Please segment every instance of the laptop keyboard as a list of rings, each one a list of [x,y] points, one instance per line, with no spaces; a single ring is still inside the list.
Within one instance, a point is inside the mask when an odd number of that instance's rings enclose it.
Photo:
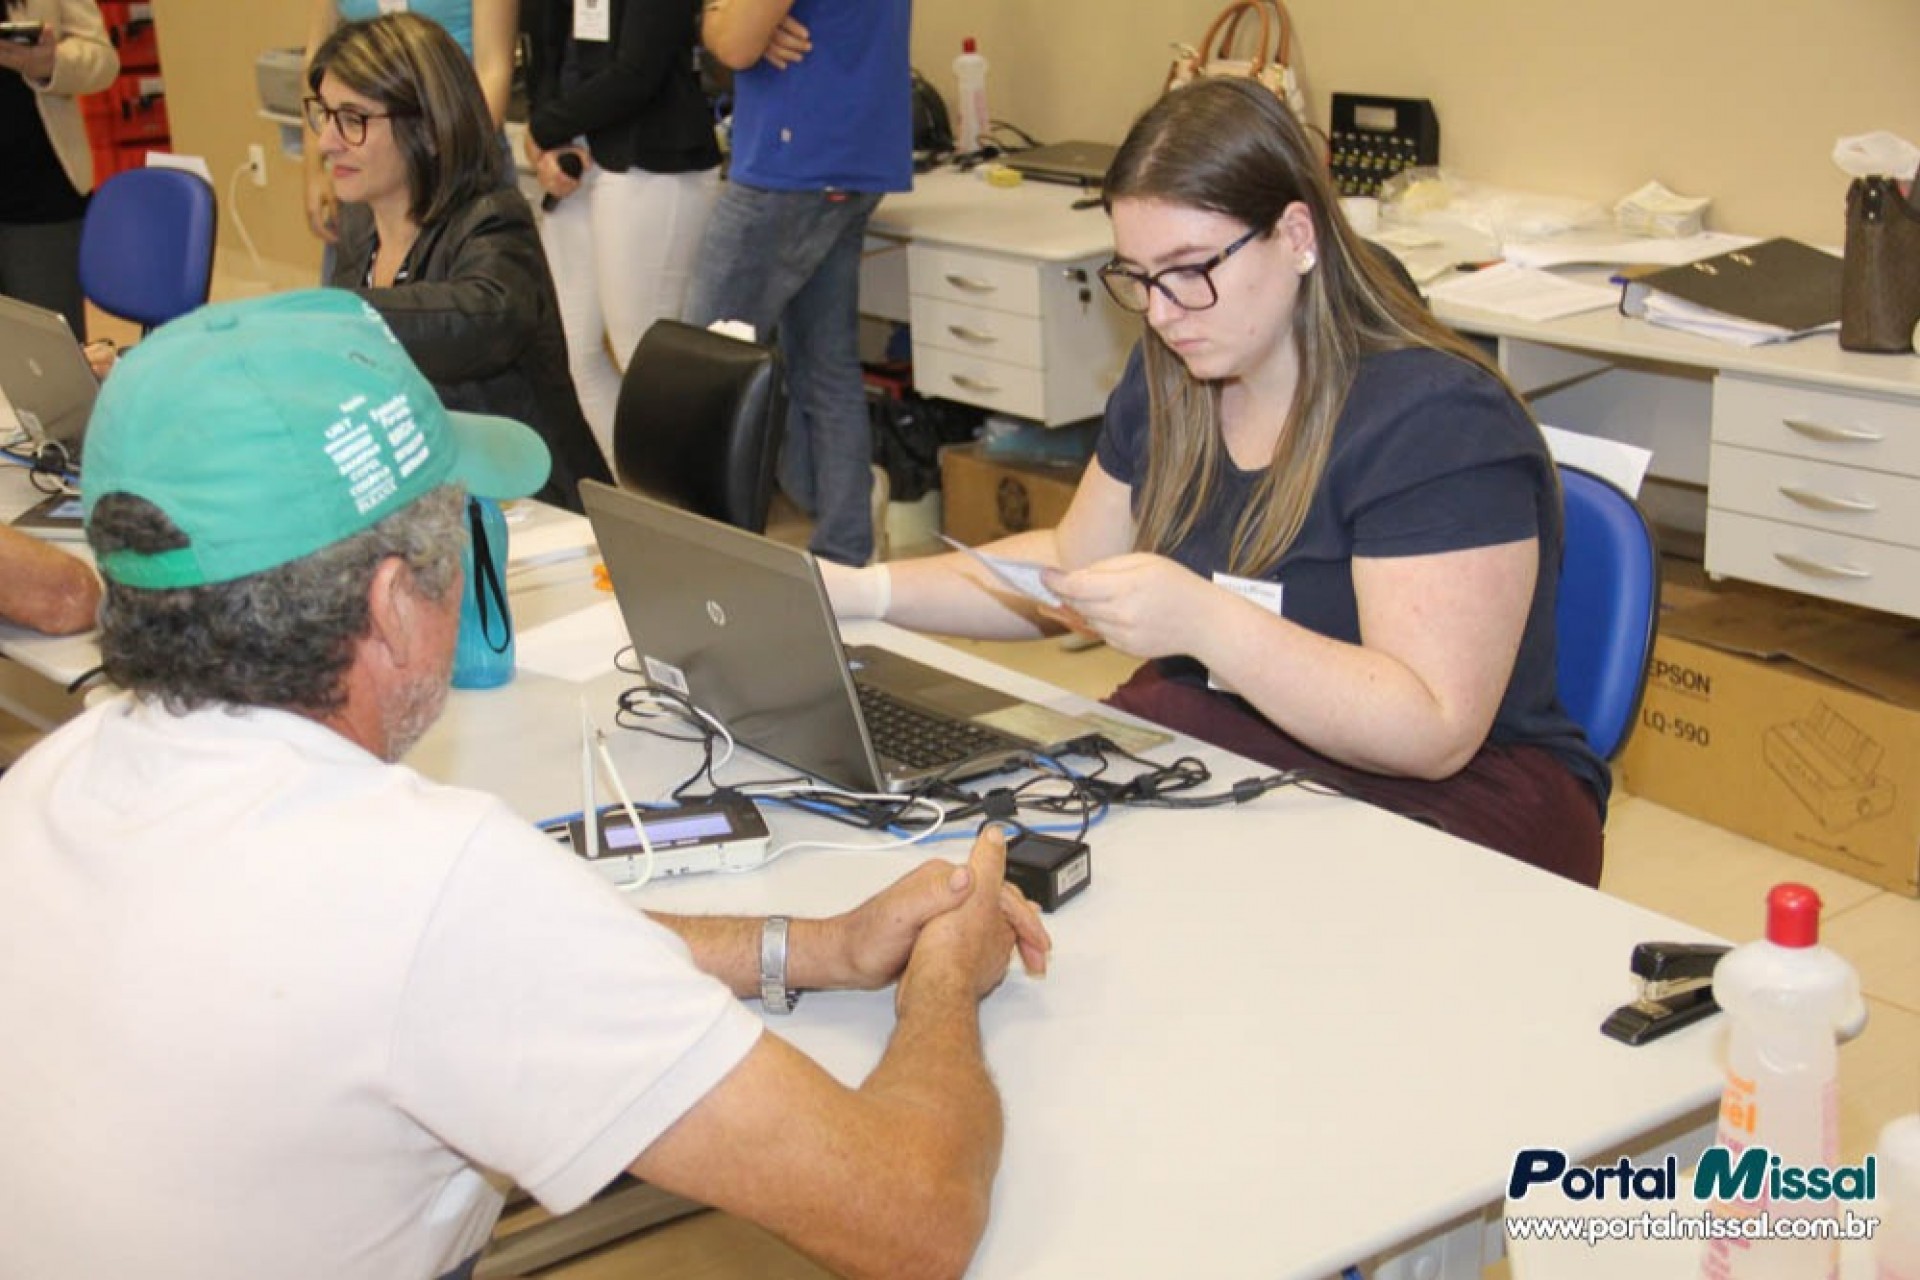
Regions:
[[[1006,735],[957,718],[930,713],[910,705],[880,689],[856,682],[862,714],[878,754],[919,771],[953,765],[984,754],[1018,750],[1021,744]]]

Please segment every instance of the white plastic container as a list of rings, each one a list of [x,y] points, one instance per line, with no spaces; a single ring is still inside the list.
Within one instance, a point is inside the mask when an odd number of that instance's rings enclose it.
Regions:
[[[1875,1280],[1920,1280],[1920,1114],[1912,1114],[1890,1121],[1881,1131],[1875,1149],[1878,1166],[1878,1197],[1873,1207],[1881,1220],[1874,1236]]]
[[[976,40],[967,36],[963,42],[963,52],[955,58],[953,65],[958,87],[958,106],[959,122],[956,134],[956,151],[962,155],[978,152],[981,147],[981,140],[989,126],[986,83],[989,69],[988,59],[978,52]]]
[[[1804,885],[1780,884],[1768,893],[1766,938],[1737,947],[1714,968],[1713,991],[1729,1020],[1727,1083],[1723,1093],[1716,1142],[1737,1156],[1750,1146],[1763,1146],[1784,1165],[1833,1167],[1839,1161],[1836,1032],[1857,1022],[1862,1012],[1856,973],[1840,955],[1818,945],[1820,898]],[[1716,1239],[1709,1242],[1701,1273],[1712,1280],[1821,1280],[1834,1274],[1838,1259],[1838,1240]],[[1770,1218],[1835,1216],[1839,1207],[1835,1201],[1763,1199],[1712,1204],[1715,1215],[1736,1218],[1765,1212]]]

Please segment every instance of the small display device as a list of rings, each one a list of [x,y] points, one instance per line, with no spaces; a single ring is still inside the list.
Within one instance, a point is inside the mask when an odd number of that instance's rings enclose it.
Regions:
[[[1377,197],[1383,182],[1406,168],[1439,164],[1439,123],[1432,103],[1425,99],[1404,99],[1337,93],[1332,97],[1330,139],[1331,174],[1341,197]]]
[[[70,541],[80,541],[85,539],[82,498],[76,494],[57,494],[47,498],[16,517],[11,523],[18,529],[44,539]]]
[[[641,823],[654,852],[654,878],[723,871],[741,871],[756,868],[766,861],[770,836],[764,820],[752,802],[741,797],[717,801],[693,803],[672,808],[640,810]],[[584,822],[578,818],[547,824],[541,829],[586,860],[615,884],[638,883],[646,874],[645,851],[622,806],[613,804],[599,810],[599,851],[585,851]]]
[[[13,21],[0,23],[0,40],[23,45],[32,45],[39,42],[45,25],[38,21]]]

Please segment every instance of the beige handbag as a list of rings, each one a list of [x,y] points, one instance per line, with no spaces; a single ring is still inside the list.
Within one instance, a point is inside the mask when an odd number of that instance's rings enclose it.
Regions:
[[[1266,87],[1285,103],[1302,124],[1308,123],[1306,101],[1292,64],[1292,20],[1281,0],[1234,0],[1214,18],[1198,47],[1177,43],[1165,87],[1170,90],[1203,78],[1234,77],[1253,79]]]

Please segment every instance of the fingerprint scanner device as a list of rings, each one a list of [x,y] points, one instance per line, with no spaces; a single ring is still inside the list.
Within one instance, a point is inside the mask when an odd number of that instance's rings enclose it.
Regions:
[[[640,809],[631,799],[608,748],[604,734],[593,721],[582,697],[580,706],[582,746],[581,765],[582,807],[580,818],[544,824],[541,829],[582,857],[617,885],[638,888],[656,877],[752,869],[766,861],[769,836],[765,823],[749,799],[741,798],[657,809]],[[620,801],[603,808],[597,802],[597,775],[603,768]]]
[[[654,851],[654,877],[751,870],[765,863],[771,836],[764,820],[751,800],[736,798],[638,811],[644,832]],[[594,814],[598,849],[590,854],[584,817],[546,824],[542,830],[582,857],[616,885],[637,884],[645,875],[642,845],[622,805],[603,806]]]
[[[1007,850],[1006,879],[1044,912],[1051,912],[1087,888],[1091,881],[1091,855],[1087,843],[1034,832],[1020,832],[1010,840]]]
[[[1638,943],[1631,954],[1630,968],[1641,988],[1638,999],[1613,1011],[1601,1026],[1602,1033],[1631,1046],[1644,1044],[1708,1017],[1719,1010],[1712,991],[1713,969],[1730,948],[1722,945],[1663,942]]]

